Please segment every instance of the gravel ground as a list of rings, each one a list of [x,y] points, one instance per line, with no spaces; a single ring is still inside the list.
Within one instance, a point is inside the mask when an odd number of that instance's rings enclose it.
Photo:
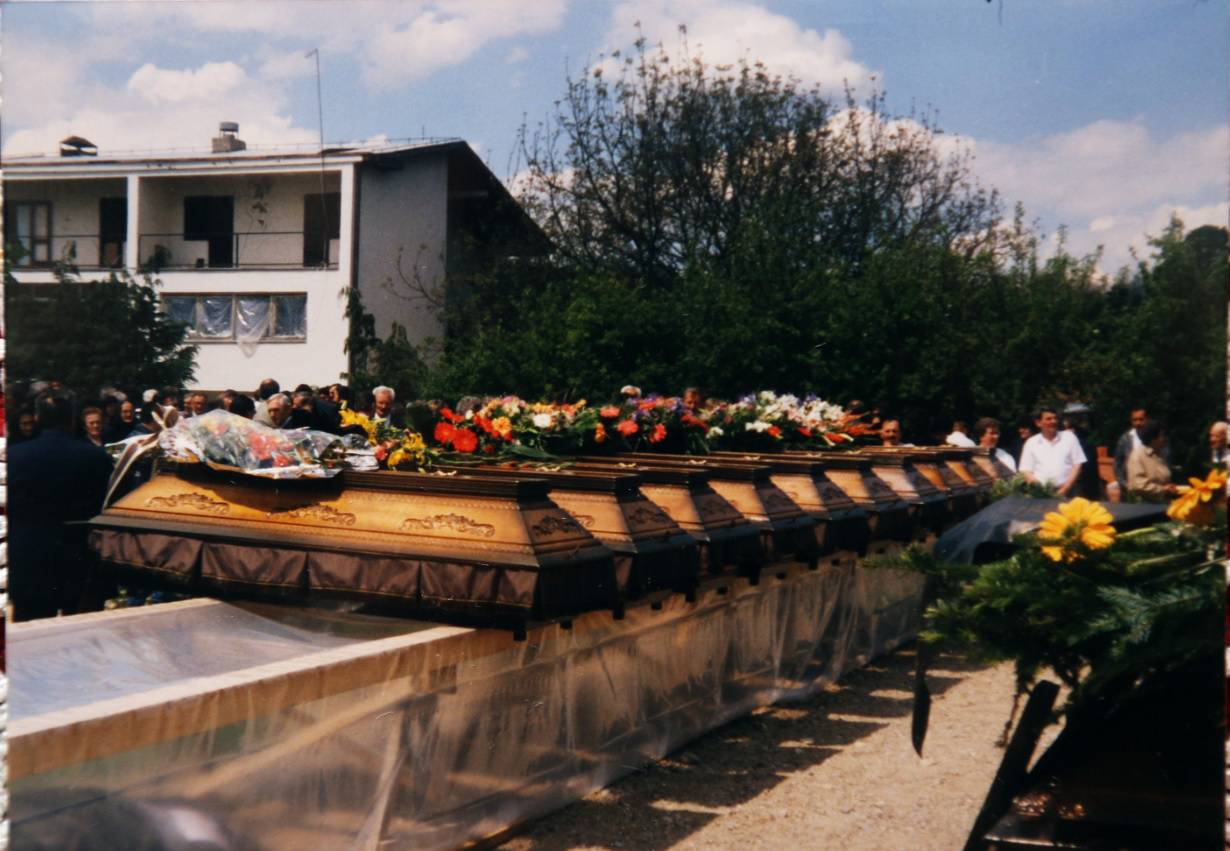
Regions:
[[[713,732],[668,757],[536,823],[499,847],[513,851],[561,851],[565,849],[840,849],[846,851],[961,849],[1003,755],[996,744],[1010,709],[1013,690],[1012,666],[976,667],[955,656],[938,659],[929,678],[934,700],[929,731],[922,759],[909,744],[913,648],[905,648],[843,678],[842,682],[805,703],[764,708]],[[1059,729],[1052,725],[1036,753],[1040,753]]]

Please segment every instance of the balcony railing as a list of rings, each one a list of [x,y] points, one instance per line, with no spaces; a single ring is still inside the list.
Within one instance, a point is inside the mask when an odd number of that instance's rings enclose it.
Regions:
[[[116,269],[123,266],[125,242],[123,238],[111,237],[104,238],[95,234],[56,234],[50,237],[21,237],[11,234],[6,235],[5,245],[19,249],[13,252],[16,268],[48,268],[60,262],[83,269]],[[32,250],[34,242],[46,243],[46,252]]]
[[[338,241],[335,237],[326,241],[302,231],[260,231],[254,232],[182,233],[148,233],[140,235],[138,256],[142,265],[158,270],[215,269],[337,269]]]

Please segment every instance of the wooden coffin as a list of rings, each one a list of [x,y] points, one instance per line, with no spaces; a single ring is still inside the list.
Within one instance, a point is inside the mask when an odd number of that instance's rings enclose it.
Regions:
[[[161,474],[117,501],[92,520],[91,543],[103,560],[170,578],[196,591],[301,599],[339,597],[377,603],[400,612],[445,613],[459,621],[517,625],[619,606],[612,552],[548,497],[546,480],[529,478],[497,479],[394,472],[344,473],[332,479],[267,480],[192,466]]]
[[[985,505],[994,481],[993,477],[986,473],[973,461],[974,449],[970,448],[950,446],[939,447],[943,457],[951,469],[979,494],[979,505]]]
[[[912,541],[914,536],[910,505],[899,497],[885,481],[875,474],[872,468],[872,458],[856,452],[822,450],[783,453],[787,457],[816,460],[823,464],[828,478],[856,504],[864,509],[868,515],[872,541]]]
[[[992,449],[981,447],[977,447],[971,450],[972,454],[971,459],[973,463],[985,472],[995,481],[1010,479],[1016,474],[999,460]]]
[[[909,447],[907,453],[919,471],[941,490],[946,490],[954,520],[961,520],[977,512],[980,506],[979,492],[975,487],[957,474],[947,463],[946,449],[938,447]]]
[[[641,480],[641,491],[699,543],[702,575],[719,576],[734,574],[756,579],[764,560],[760,529],[745,517],[711,487],[708,473],[701,469],[596,457],[580,461],[572,468],[582,471],[637,473]]]
[[[929,531],[937,534],[948,525],[952,518],[949,497],[947,493],[934,485],[916,466],[911,455],[881,447],[868,447],[862,452],[872,460],[872,470],[888,484],[899,497],[911,505],[911,509],[917,532],[924,535]]]
[[[532,476],[547,481],[551,499],[571,515],[588,531],[615,553],[616,578],[623,600],[634,600],[664,591],[672,591],[691,595],[696,588],[699,574],[699,552],[696,540],[642,493],[638,474],[534,468]],[[472,475],[508,479],[524,478],[528,471],[493,465],[463,468]]]
[[[710,485],[745,517],[760,527],[767,561],[797,561],[812,567],[816,565],[823,544],[824,530],[819,520],[804,510],[773,482],[769,466],[756,462],[724,458],[644,453],[627,453],[619,456],[620,460],[632,460],[704,469],[710,473]]]
[[[821,556],[842,550],[864,555],[871,536],[867,513],[829,479],[821,461],[778,454],[756,454],[722,451],[711,453],[711,457],[750,461],[767,465],[771,471],[771,479],[793,502],[821,521],[822,539]]]

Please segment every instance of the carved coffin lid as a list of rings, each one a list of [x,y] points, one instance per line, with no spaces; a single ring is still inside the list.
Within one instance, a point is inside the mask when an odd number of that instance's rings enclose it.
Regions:
[[[970,450],[972,462],[990,476],[992,480],[1009,479],[1014,475],[1012,470],[999,461],[992,449],[984,447],[976,447]]]
[[[807,513],[774,482],[768,465],[752,461],[708,457],[692,457],[680,455],[641,453],[628,453],[618,456],[621,460],[628,459],[679,466],[696,467],[708,471],[710,485],[748,519],[758,523],[779,524],[807,517]]]
[[[873,458],[856,452],[819,450],[815,451],[784,453],[789,457],[797,457],[819,461],[824,465],[825,471],[831,481],[848,495],[857,504],[874,513],[902,508],[902,501],[895,491],[873,471]]]
[[[834,484],[826,473],[824,463],[814,458],[780,454],[754,454],[734,452],[714,452],[711,456],[724,459],[752,461],[769,467],[772,481],[793,501],[806,511],[822,517],[832,517],[848,512],[863,512],[847,494]]]
[[[632,472],[641,476],[641,491],[664,511],[683,529],[694,535],[705,536],[719,530],[743,526],[754,529],[746,518],[711,486],[710,473],[698,467],[662,464],[652,464],[596,456],[580,458],[575,469],[613,472]]]
[[[512,468],[493,465],[466,468],[474,475],[501,478],[539,477],[547,483],[552,500],[571,515],[587,530],[604,543],[616,550],[635,550],[638,545],[661,542],[671,538],[684,538],[690,543],[691,539],[669,515],[644,495],[640,488],[641,477],[633,473],[573,469]]]
[[[926,457],[916,454],[913,450],[892,448],[892,446],[869,446],[860,452],[871,459],[873,469],[900,497],[914,503],[946,500],[951,488],[947,486],[934,464],[928,465]]]
[[[976,489],[972,482],[958,474],[948,462],[945,449],[937,447],[916,447],[910,449],[909,456],[920,471],[942,490],[946,489],[950,496],[960,496],[975,493]]]
[[[986,472],[974,462],[974,449],[967,447],[950,447],[946,446],[939,449],[950,467],[969,484],[979,490],[988,490],[993,483],[993,477]]]
[[[390,554],[405,558],[437,558],[460,562],[539,566],[611,555],[579,522],[548,498],[546,480],[527,478],[493,479],[464,475],[448,476],[398,472],[344,473],[330,480],[272,481],[199,469],[163,473],[114,503],[92,522],[96,526],[229,539],[272,547],[280,545],[345,552]]]

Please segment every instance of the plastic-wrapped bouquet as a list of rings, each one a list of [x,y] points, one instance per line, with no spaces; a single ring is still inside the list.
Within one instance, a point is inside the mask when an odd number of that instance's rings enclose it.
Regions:
[[[215,411],[180,421],[160,434],[160,446],[169,457],[180,462],[202,462],[213,468],[231,470],[272,478],[329,477],[340,471],[347,447],[343,439],[328,433],[306,429],[284,430],[274,429],[222,410]]]

